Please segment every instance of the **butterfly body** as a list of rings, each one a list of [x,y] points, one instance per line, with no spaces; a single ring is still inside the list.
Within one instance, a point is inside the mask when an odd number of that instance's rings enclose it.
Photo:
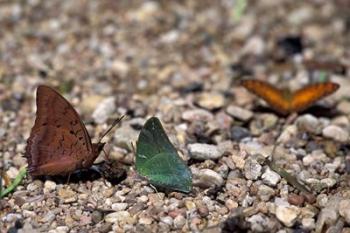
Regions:
[[[31,131],[30,137],[27,141],[27,145],[25,153],[29,165],[28,169],[31,175],[35,176],[46,175],[66,175],[76,170],[90,167],[103,148],[104,143],[99,143],[93,144],[89,135],[85,127],[78,114],[67,100],[50,87],[41,85],[37,90],[37,110],[35,123]]]
[[[287,91],[283,91],[276,88],[272,85],[266,82],[258,80],[244,80],[241,84],[249,91],[258,96],[264,100],[275,110],[280,114],[285,115],[296,112],[300,112],[304,110],[317,101],[335,92],[339,88],[338,84],[330,82],[320,83],[311,84],[298,90],[294,92]]]
[[[160,122],[157,118],[153,117],[147,121],[142,129],[137,142],[136,155],[136,169],[140,175],[146,177],[150,183],[158,187],[185,192],[190,192],[192,185],[192,175],[189,169],[182,159],[178,155],[176,150],[168,138]]]

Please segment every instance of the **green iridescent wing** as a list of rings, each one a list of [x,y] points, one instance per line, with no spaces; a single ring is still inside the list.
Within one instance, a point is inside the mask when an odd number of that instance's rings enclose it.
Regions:
[[[167,136],[158,118],[152,117],[146,122],[141,131],[136,146],[136,169],[139,174],[147,178],[152,185],[164,188],[189,193],[192,188],[192,175],[188,167],[180,157]]]

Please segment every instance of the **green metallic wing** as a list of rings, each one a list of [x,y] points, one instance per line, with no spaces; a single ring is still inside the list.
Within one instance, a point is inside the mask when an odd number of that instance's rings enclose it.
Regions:
[[[180,157],[167,136],[158,118],[152,117],[146,122],[141,131],[136,146],[136,169],[139,174],[147,178],[151,184],[160,187],[188,193],[192,188],[192,175],[188,167]]]

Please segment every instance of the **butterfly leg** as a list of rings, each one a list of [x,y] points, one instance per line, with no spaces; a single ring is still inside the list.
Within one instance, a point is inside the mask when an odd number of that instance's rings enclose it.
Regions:
[[[162,199],[157,189],[154,185],[150,184],[149,185],[150,187],[155,190],[156,193],[159,199]]]
[[[72,172],[71,174],[71,171],[68,175],[66,183],[67,185],[69,183]]]

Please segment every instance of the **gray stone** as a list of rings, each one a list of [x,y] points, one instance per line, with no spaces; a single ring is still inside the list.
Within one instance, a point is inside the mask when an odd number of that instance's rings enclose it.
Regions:
[[[218,148],[218,146],[214,145],[199,143],[193,143],[195,144],[190,144],[189,143],[188,148],[191,158],[199,160],[214,160],[218,159],[223,155],[223,151]]]
[[[350,225],[350,200],[346,199],[345,200],[341,200],[339,204],[339,214],[344,218],[348,225],[349,223]]]
[[[247,179],[252,180],[256,180],[261,176],[262,170],[262,166],[255,160],[248,158],[245,163],[244,166],[244,174]]]
[[[119,212],[114,212],[106,215],[105,217],[105,221],[110,223],[114,223],[122,221],[123,223],[126,219],[130,218],[130,213],[129,215],[128,211],[117,211]]]
[[[238,126],[233,126],[231,129],[231,139],[235,141],[238,141],[242,140],[242,139],[250,136],[250,131],[245,128]]]
[[[133,149],[131,145],[131,143],[135,143],[137,140],[138,136],[138,132],[132,128],[128,125],[122,125],[121,127],[116,130],[114,135],[115,145],[122,148],[126,149],[130,151]]]
[[[46,182],[45,180],[44,187],[44,193],[50,192],[55,190],[57,185],[56,184],[54,181],[48,180]]]
[[[92,116],[95,122],[99,124],[105,123],[110,115],[115,112],[116,108],[115,103],[115,98],[113,97],[108,97],[100,102],[93,113]]]
[[[278,220],[282,222],[285,226],[290,227],[292,227],[296,221],[300,212],[300,208],[297,208],[299,207],[288,205],[290,206],[279,205],[277,206],[276,207],[276,216]]]
[[[203,188],[207,188],[217,186],[219,187],[223,185],[224,183],[224,181],[222,177],[216,172],[210,169],[205,169],[199,170],[193,169],[192,174],[193,172],[193,185],[198,186]]]
[[[281,178],[281,176],[277,173],[273,171],[269,168],[268,167],[262,175],[263,182],[268,185],[271,186],[275,187],[277,185]]]
[[[316,227],[315,231],[317,232],[321,232],[321,231],[324,227],[324,225],[334,225],[338,219],[339,217],[339,212],[338,214],[339,206],[340,201],[341,203],[341,198],[338,196],[331,196],[328,201],[322,209],[318,215],[316,223]]]
[[[199,97],[197,101],[198,105],[205,109],[212,110],[220,108],[224,105],[225,101],[225,99],[223,95],[219,93],[202,93]]]
[[[315,227],[315,220],[313,218],[309,217],[305,218],[303,218],[301,222],[302,222],[303,229],[304,228],[309,230],[313,230]]]
[[[258,190],[258,195],[262,201],[266,201],[270,200],[270,199],[275,193],[274,189],[273,189],[270,187],[266,185],[259,185]]]
[[[120,211],[125,210],[128,206],[128,204],[126,203],[113,203],[111,207],[114,211]]]
[[[267,218],[261,214],[257,214],[248,218],[247,221],[251,223],[251,230],[253,230],[255,232],[265,232],[266,230]]]
[[[206,110],[202,109],[194,109],[192,110],[188,110],[183,112],[182,115],[182,119],[186,120],[187,121],[193,122],[194,121],[206,121],[204,122],[212,121],[214,118],[213,114],[210,112]]]
[[[226,110],[228,114],[235,118],[243,121],[247,121],[251,119],[253,116],[253,112],[250,111],[240,107],[234,105],[230,105]]]
[[[322,130],[323,137],[330,138],[336,141],[343,142],[343,143],[348,141],[349,137],[349,134],[347,130],[335,125],[330,125],[326,127]]]
[[[41,222],[47,223],[51,223],[56,217],[56,216],[52,211],[48,211],[41,220]]]
[[[69,232],[69,227],[67,226],[60,226],[56,227],[56,229],[48,231],[50,232],[48,233],[65,233]]]
[[[179,216],[176,216],[173,222],[174,223],[174,227],[177,229],[181,229],[186,223],[186,219],[181,215],[177,215]]]
[[[162,222],[166,224],[171,226],[173,223],[173,219],[169,216],[163,216],[165,217],[161,217],[160,220]]]
[[[303,131],[309,132],[315,134],[320,134],[322,130],[322,126],[318,120],[317,118],[310,114],[306,114],[301,116],[296,120],[296,123],[299,129]]]
[[[278,122],[278,117],[274,114],[260,114],[256,116],[249,126],[251,134],[254,135],[259,135],[268,130],[275,128],[275,127]]]

